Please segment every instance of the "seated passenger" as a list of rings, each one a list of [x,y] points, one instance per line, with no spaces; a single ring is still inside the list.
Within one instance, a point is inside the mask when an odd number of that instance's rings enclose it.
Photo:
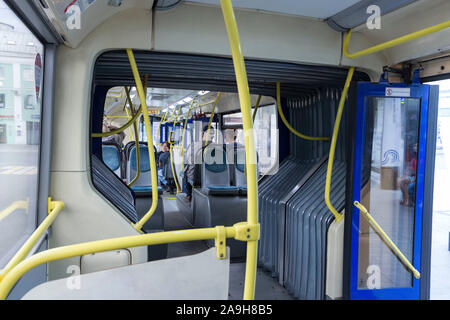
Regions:
[[[184,191],[186,195],[186,199],[190,202],[192,199],[192,191],[193,187],[190,181],[195,181],[195,167],[196,161],[194,160],[199,160],[203,158],[197,159],[193,159],[196,158],[195,153],[199,150],[194,150],[196,145],[191,143],[186,150],[184,155],[185,163],[183,179],[183,183]],[[215,134],[214,128],[211,128],[208,134],[208,125],[203,127],[202,138],[202,149],[208,144],[212,142]]]
[[[165,178],[164,174],[164,170],[165,166],[169,164],[170,158],[170,146],[168,142],[164,142],[162,146],[162,150],[157,157],[158,161],[158,179],[160,182],[163,189],[167,191],[169,187],[168,182]]]
[[[398,186],[402,193],[402,199],[399,203],[404,206],[414,207],[414,194],[416,181],[417,161],[417,143],[409,147],[410,150],[407,156],[409,161],[406,170],[406,175],[398,178]]]

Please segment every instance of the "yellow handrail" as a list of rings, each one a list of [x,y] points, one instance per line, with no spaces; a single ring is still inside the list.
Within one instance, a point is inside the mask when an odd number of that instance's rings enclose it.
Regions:
[[[0,272],[0,283],[4,281],[2,280],[7,276],[10,271],[26,258],[29,253],[51,225],[59,214],[64,208],[64,203],[60,201],[52,201],[49,197],[48,202],[48,215],[36,230],[32,234],[19,250],[4,268]]]
[[[142,113],[142,110],[138,111],[137,111],[134,117],[126,124],[120,128],[117,129],[110,132],[102,133],[93,133],[92,136],[93,138],[97,138],[108,137],[116,134],[120,134],[122,132],[126,130],[136,122],[139,117]],[[148,114],[148,110],[146,108],[147,112]]]
[[[19,209],[23,209],[26,210],[26,214],[28,211],[29,203],[29,199],[25,200],[27,201],[16,201],[14,202],[9,206],[0,212],[0,221],[1,221],[15,211]]]
[[[346,100],[355,69],[354,67],[350,67],[349,71],[341,97],[336,117],[330,149],[328,163],[325,188],[325,200],[326,204],[329,209],[334,215],[337,222],[340,222],[344,216],[335,209],[330,200],[331,181],[332,175],[335,152],[340,125]]]
[[[218,238],[220,229],[225,231],[226,238],[232,238],[238,241],[249,242],[255,242],[259,237],[259,226],[250,226],[246,223],[239,223],[231,227],[223,228],[223,227],[155,233],[102,240],[78,244],[55,248],[38,253],[26,259],[11,269],[0,282],[0,300],[6,299],[10,291],[20,278],[29,271],[34,268],[45,263],[63,259],[101,252],[111,251],[126,248],[182,242],[204,240],[214,239]]]
[[[283,112],[281,102],[281,86],[280,82],[277,82],[276,87],[277,85],[277,99],[278,111],[281,118],[286,127],[294,134],[299,137],[306,140],[315,141],[328,141],[331,140],[327,137],[311,137],[303,134],[294,129],[289,123],[286,118]]]
[[[156,163],[155,154],[153,146],[153,138],[151,130],[151,125],[146,101],[146,97],[134,55],[133,50],[131,49],[127,49],[128,56],[135,80],[138,93],[141,104],[141,110],[143,114],[147,137],[148,149],[148,153],[150,164],[151,175],[152,195],[152,204],[149,210],[145,216],[136,224],[134,226],[136,230],[140,231],[146,222],[152,217],[155,212],[157,208],[158,202],[158,183],[156,167]]]
[[[209,137],[210,131],[212,124],[215,113],[215,111],[221,96],[221,92],[219,92],[216,99],[214,103],[213,109],[211,114],[208,126],[206,137],[206,141],[205,146],[208,146],[209,142]]]
[[[351,29],[346,35],[343,45],[343,50],[346,57],[352,59],[361,57],[367,55],[396,46],[401,44],[427,35],[450,27],[450,20],[427,28],[418,31],[386,42],[378,45],[373,46],[367,49],[359,51],[355,53],[350,53],[348,49],[352,32]]]
[[[136,152],[137,160],[137,170],[135,178],[130,182],[128,186],[130,187],[134,185],[139,178],[141,173],[140,154],[140,149],[139,140],[140,140],[138,127],[137,122],[140,120],[138,120],[133,124],[135,135]],[[132,115],[134,115],[132,100],[131,100],[129,88],[125,86],[125,91]]]
[[[247,170],[248,200],[248,225],[259,225],[258,220],[258,190],[257,179],[256,156],[251,108],[251,103],[249,87],[244,58],[243,54],[236,21],[231,1],[229,0],[220,0],[223,13],[232,54],[238,88],[240,103],[243,120],[243,126],[245,137],[246,165]],[[244,295],[244,300],[253,300],[255,291],[257,260],[258,240],[247,242],[247,256]]]
[[[255,108],[253,115],[253,122],[255,121],[258,109],[259,108],[262,97],[262,95],[259,95],[256,103]]]
[[[407,267],[413,274],[416,279],[420,279],[420,274],[418,270],[414,268],[414,267],[410,262],[403,254],[400,250],[378,224],[368,211],[362,204],[355,200],[354,206],[358,208],[365,218],[368,220],[369,224],[376,232],[380,237],[390,248],[393,252]]]

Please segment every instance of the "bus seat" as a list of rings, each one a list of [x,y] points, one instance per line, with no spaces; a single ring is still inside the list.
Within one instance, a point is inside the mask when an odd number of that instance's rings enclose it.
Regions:
[[[151,187],[151,174],[149,158],[148,151],[148,147],[145,145],[140,145],[140,171],[141,169],[140,175],[136,182],[134,183],[133,188],[140,187]],[[136,177],[137,173],[137,150],[136,146],[133,146],[130,151],[128,160],[127,165],[127,182],[131,183],[134,178]]]
[[[202,165],[202,172],[201,176],[202,182],[202,191],[209,195],[237,195],[239,192],[239,188],[235,186],[230,186],[230,170],[226,158],[226,154],[222,145],[210,145],[204,149],[205,159]],[[215,154],[218,152],[222,153],[222,157]],[[222,158],[222,161],[217,161],[215,160]]]
[[[121,171],[122,165],[122,156],[120,148],[117,144],[111,143],[103,143],[102,148],[102,158],[104,163],[120,178],[122,178],[122,169]]]
[[[67,285],[67,279],[62,279],[46,282],[30,290],[22,299],[27,300],[227,300],[229,291],[230,259],[230,249],[227,247],[227,258],[222,260],[217,259],[217,248],[212,248],[199,254],[188,256],[132,265],[80,275],[79,280],[82,285],[76,290]]]

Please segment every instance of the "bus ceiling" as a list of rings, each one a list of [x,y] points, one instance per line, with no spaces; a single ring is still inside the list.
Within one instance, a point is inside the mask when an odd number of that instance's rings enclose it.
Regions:
[[[163,12],[177,9],[181,6],[207,6],[219,9],[219,0],[161,0],[157,1],[127,0],[111,0],[107,1],[89,0],[34,0],[32,1],[8,1],[14,7],[23,12],[32,12],[41,16],[41,20],[46,23],[56,39],[70,47],[76,47],[98,26],[117,13],[133,8],[148,10],[154,8]],[[337,31],[342,32],[365,24],[372,12],[367,9],[377,7],[373,13],[378,13],[382,16],[399,12],[410,12],[415,6],[434,7],[438,1],[398,0],[394,1],[386,0],[343,0],[339,1],[331,0],[312,1],[306,0],[255,1],[249,0],[236,0],[232,2],[236,8],[257,14],[264,13],[274,15],[295,17],[301,19],[315,20],[324,22]],[[150,22],[148,28],[152,28]]]

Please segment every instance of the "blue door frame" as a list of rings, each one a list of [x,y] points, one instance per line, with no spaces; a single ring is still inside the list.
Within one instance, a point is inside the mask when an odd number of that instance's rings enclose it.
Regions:
[[[410,261],[416,269],[421,272],[422,225],[425,171],[425,166],[427,143],[427,126],[430,86],[426,85],[414,84],[410,86],[405,84],[396,84],[382,83],[376,84],[363,82],[358,84],[358,98],[357,103],[356,126],[353,190],[353,196],[352,203],[355,201],[360,201],[364,143],[366,128],[367,109],[366,102],[367,97],[389,97],[388,93],[390,88],[409,88],[409,95],[402,96],[405,98],[417,98],[421,100],[420,105],[419,135],[418,150],[417,175],[415,203],[414,237],[413,250],[413,261]],[[353,206],[352,216],[350,272],[350,299],[355,300],[390,300],[394,299],[411,300],[420,299],[420,279],[413,278],[412,287],[405,288],[375,289],[358,289],[358,261],[359,239],[359,227],[360,217],[359,210]],[[402,98],[396,95],[392,98]]]

